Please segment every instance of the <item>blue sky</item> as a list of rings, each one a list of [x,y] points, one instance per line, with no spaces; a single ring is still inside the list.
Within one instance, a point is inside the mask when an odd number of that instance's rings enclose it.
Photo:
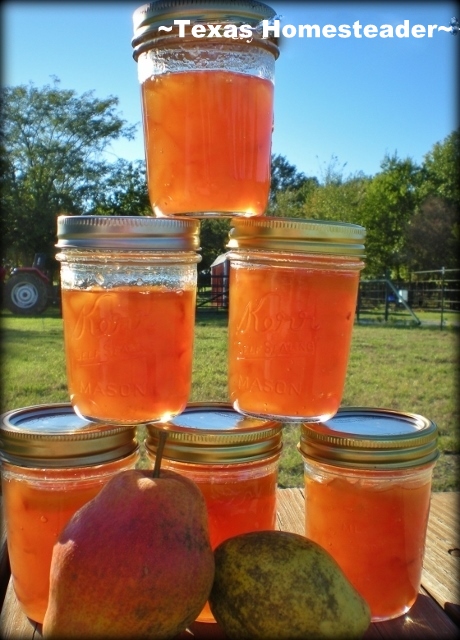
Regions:
[[[436,29],[432,37],[366,38],[360,29],[361,37],[285,38],[276,64],[274,152],[285,156],[298,170],[321,179],[332,158],[337,157],[336,168],[342,167],[345,176],[361,171],[368,175],[376,174],[386,153],[420,162],[435,143],[444,139],[458,124],[458,69],[456,61],[459,51],[460,37]],[[143,2],[13,2],[2,3],[3,85],[33,84],[38,87],[51,83],[53,75],[61,79],[61,87],[82,93],[93,89],[96,97],[118,96],[121,115],[131,124],[139,123],[136,141],[114,143],[110,153],[131,160],[144,158],[140,98],[136,64],[132,58],[132,14]],[[453,16],[460,20],[459,6],[454,2],[338,2],[283,2],[268,2],[280,16],[281,26],[311,24],[341,26],[359,21],[360,25],[399,25],[409,19],[409,25],[435,25],[448,27]]]

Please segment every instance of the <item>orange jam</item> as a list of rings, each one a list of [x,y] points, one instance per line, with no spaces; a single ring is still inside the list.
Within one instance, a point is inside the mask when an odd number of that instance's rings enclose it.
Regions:
[[[331,420],[321,423],[303,423],[299,446],[304,462],[305,492],[305,535],[325,548],[335,559],[348,579],[370,606],[372,621],[381,621],[404,615],[415,602],[420,586],[430,502],[432,471],[438,456],[436,424],[422,416],[385,409],[354,407],[342,407]]]
[[[8,550],[14,590],[19,603],[27,617],[42,624],[48,602],[49,574],[53,547],[64,526],[77,510],[95,496],[106,482],[119,470],[134,467],[138,454],[132,454],[129,458],[94,467],[61,469],[25,469],[2,462],[2,479],[3,509],[5,517]]]
[[[334,269],[334,265],[314,265],[311,269],[299,263],[269,264],[243,263],[236,259],[231,261],[229,297],[229,396],[237,410],[250,415],[261,415],[293,421],[326,419],[334,414],[340,405],[345,381],[354,321],[359,279],[359,271]]]
[[[68,385],[72,404],[81,415],[94,420],[111,421],[122,423],[139,423],[163,419],[180,413],[185,406],[190,392],[195,310],[195,289],[173,291],[157,286],[119,286],[113,289],[93,288],[86,290],[62,289],[62,303]]]
[[[213,215],[220,213],[252,215],[261,215],[267,206],[270,185],[271,141],[273,121],[273,83],[263,78],[224,70],[211,70],[163,74],[146,80],[142,83],[142,95],[148,190],[152,207],[157,216],[167,216],[176,214]]]
[[[204,496],[207,506],[210,540],[213,549],[224,540],[237,535],[251,531],[276,529],[276,501],[277,471],[276,458],[255,463],[230,465],[199,465],[185,464],[163,459],[162,468],[168,468],[189,477],[198,484]],[[198,622],[215,622],[214,618],[207,603],[197,619]]]
[[[206,501],[211,545],[213,549],[226,539],[246,532],[275,529],[276,523],[276,496],[278,465],[282,444],[282,425],[277,422],[260,420],[240,415],[227,403],[190,403],[182,414],[164,425],[147,425],[148,436],[145,442],[148,457],[153,463],[160,444],[160,436],[165,437],[161,467],[172,470],[193,480],[200,488]],[[215,622],[207,603],[196,621],[201,622]]]
[[[401,473],[401,481],[396,477],[388,481],[337,477],[327,482],[319,482],[306,476],[306,522],[305,535],[323,546],[336,560],[350,581],[370,606],[373,621],[389,619],[406,613],[415,601],[420,587],[431,487],[431,470],[422,474],[412,474],[412,479]]]
[[[64,484],[59,491],[54,485],[51,491],[46,483],[35,485],[16,479],[10,479],[7,474],[2,486],[4,506],[7,513],[8,540],[9,554],[15,593],[20,604],[28,617],[42,623],[47,606],[49,585],[49,573],[53,546],[66,523],[77,510],[97,494],[100,488],[100,483],[90,485],[83,488],[77,485]],[[67,475],[73,476],[70,470]]]

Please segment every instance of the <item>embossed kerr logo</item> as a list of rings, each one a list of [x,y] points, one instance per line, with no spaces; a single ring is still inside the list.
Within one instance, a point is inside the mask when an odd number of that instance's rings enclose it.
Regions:
[[[249,301],[239,322],[237,328],[238,332],[250,332],[263,333],[271,331],[276,332],[281,330],[291,332],[303,331],[307,329],[313,330],[318,328],[313,314],[306,312],[301,309],[289,314],[283,311],[279,294],[270,292],[259,299]]]

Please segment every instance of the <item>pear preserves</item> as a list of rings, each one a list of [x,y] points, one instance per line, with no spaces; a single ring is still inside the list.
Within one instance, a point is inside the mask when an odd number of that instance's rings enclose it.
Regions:
[[[215,577],[209,600],[212,613],[231,640],[290,640],[312,638],[316,640],[334,638],[352,639],[362,637],[370,623],[370,611],[368,605],[349,582],[336,562],[325,549],[301,535],[278,531],[264,531],[244,534],[226,540],[215,549]]]

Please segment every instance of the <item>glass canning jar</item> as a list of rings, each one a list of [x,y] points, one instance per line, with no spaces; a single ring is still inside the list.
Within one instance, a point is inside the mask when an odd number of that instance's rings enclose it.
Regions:
[[[433,422],[417,414],[398,412],[386,409],[348,407],[340,409],[334,417],[323,424],[302,424],[299,448],[304,461],[305,495],[305,535],[325,548],[336,560],[350,581],[370,606],[373,621],[381,621],[399,616],[407,612],[415,601],[420,587],[430,501],[432,472],[437,458],[437,427]]]
[[[248,216],[261,215],[267,206],[270,186],[271,144],[273,124],[274,68],[279,52],[276,38],[263,32],[262,23],[275,17],[275,11],[263,3],[252,0],[210,2],[165,0],[142,6],[133,15],[134,36],[132,41],[141,89],[147,180],[151,206],[156,216],[187,215],[198,217],[243,215]]]
[[[199,233],[199,221],[190,219],[156,219],[152,217],[106,216],[59,216],[58,221],[58,259],[61,263],[62,306],[68,386],[72,405],[81,416],[96,421],[130,424],[165,420],[181,412],[186,404],[190,393],[196,298]]]
[[[359,276],[363,264],[365,228],[348,223],[269,217],[261,218],[233,218],[230,234],[229,318],[228,331],[229,396],[236,410],[245,414],[271,418],[285,422],[319,421],[332,417],[340,405],[346,376],[359,284]]]
[[[282,425],[276,422],[244,417],[234,411],[230,405],[221,403],[190,403],[182,414],[164,426],[167,434],[161,465],[161,469],[169,469],[188,477],[198,484],[205,498],[208,514],[211,545],[214,549],[223,540],[242,533],[259,530],[276,529],[276,496],[278,464],[282,446]],[[145,442],[148,457],[154,464],[161,429],[153,425],[148,425],[148,435]],[[215,622],[207,604],[198,618],[197,622]]]
[[[139,457],[135,427],[94,424],[76,415],[70,404],[51,404],[21,408],[1,415],[0,440],[1,481],[3,501],[3,513],[6,530],[8,551],[14,590],[21,608],[27,616],[42,624],[48,601],[49,575],[53,546],[67,522],[80,507],[96,496],[105,483],[120,471],[134,469]]]

